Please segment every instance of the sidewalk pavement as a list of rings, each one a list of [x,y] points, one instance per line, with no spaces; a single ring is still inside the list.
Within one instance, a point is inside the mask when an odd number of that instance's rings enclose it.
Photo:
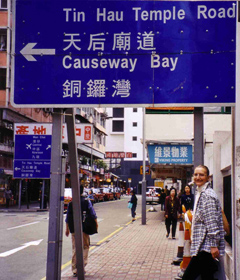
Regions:
[[[9,208],[6,208],[5,205],[1,205],[0,208],[0,212],[45,212],[49,210],[50,209],[40,209],[40,203],[36,201],[32,201],[34,202],[29,203],[29,208],[27,208],[27,204],[22,204],[20,210],[18,205],[10,205]]]
[[[147,225],[141,225],[141,217],[128,225],[111,238],[89,252],[88,264],[86,267],[85,279],[120,280],[126,279],[137,280],[172,280],[180,271],[180,267],[171,264],[174,258],[176,258],[178,249],[178,228],[177,226],[176,241],[170,238],[166,238],[166,233],[164,217],[164,212],[160,211],[160,207],[156,206],[157,212],[147,212]],[[62,274],[61,280],[77,279],[72,276],[71,264]]]

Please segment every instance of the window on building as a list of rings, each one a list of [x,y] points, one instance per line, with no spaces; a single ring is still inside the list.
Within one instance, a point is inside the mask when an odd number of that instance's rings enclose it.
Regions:
[[[0,9],[7,9],[7,0],[0,0]]]
[[[133,112],[138,112],[138,108],[133,108]]]
[[[7,29],[0,29],[0,51],[6,51],[7,47]]]
[[[137,127],[137,122],[133,122],[133,127]]]
[[[132,158],[137,158],[137,153],[132,153]]]
[[[124,132],[124,121],[118,121],[114,120],[113,122],[112,120],[112,131],[115,132]]]
[[[223,112],[226,113],[230,114],[231,112],[231,107],[223,107]]]
[[[0,68],[0,90],[5,90],[6,88],[6,69],[4,68]]]
[[[223,185],[224,195],[224,202],[223,200],[224,207],[224,211],[227,218],[228,222],[230,226],[230,235],[225,237],[226,241],[228,242],[231,247],[232,245],[232,210],[231,212],[232,206],[232,197],[231,193],[232,193],[231,179],[231,175],[230,175],[223,178],[223,182],[224,186]]]
[[[124,118],[124,108],[113,108],[113,118]]]
[[[132,139],[132,141],[137,141],[137,136],[133,136]]]

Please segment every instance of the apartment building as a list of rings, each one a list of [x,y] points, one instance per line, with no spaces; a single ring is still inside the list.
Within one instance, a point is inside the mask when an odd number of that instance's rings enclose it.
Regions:
[[[0,204],[5,202],[2,196],[4,188],[9,181],[16,201],[18,194],[18,180],[12,180],[13,170],[14,135],[13,134],[13,124],[20,122],[51,122],[51,116],[50,111],[45,109],[17,108],[13,108],[10,103],[10,90],[11,58],[11,36],[12,32],[11,19],[11,2],[6,0],[0,0],[0,168],[1,172],[0,179]]]
[[[107,120],[106,128],[108,136],[106,140],[106,161],[108,164],[110,170],[115,174],[119,176],[121,181],[125,187],[133,188],[139,193],[141,193],[141,182],[142,180],[141,167],[143,163],[143,147],[141,142],[143,127],[143,108],[107,108],[108,119]],[[149,174],[146,174],[147,185],[153,185],[154,183]],[[148,166],[147,156],[146,158],[146,163]],[[111,157],[107,157],[108,153]]]

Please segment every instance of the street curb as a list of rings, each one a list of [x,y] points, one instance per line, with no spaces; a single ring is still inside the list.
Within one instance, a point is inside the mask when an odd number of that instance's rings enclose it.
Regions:
[[[0,209],[0,212],[3,213],[7,213],[22,212],[47,212],[50,210],[46,209]]]

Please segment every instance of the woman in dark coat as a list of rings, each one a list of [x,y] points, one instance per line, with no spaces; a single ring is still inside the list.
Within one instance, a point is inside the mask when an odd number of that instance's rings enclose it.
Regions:
[[[167,237],[168,239],[170,232],[170,228],[172,224],[172,239],[175,239],[175,237],[177,222],[178,216],[179,218],[181,214],[181,210],[179,198],[177,196],[176,190],[175,188],[171,188],[170,191],[170,195],[166,197],[165,204],[165,216],[166,220],[165,221],[167,232],[166,238]]]
[[[131,198],[130,202],[132,203],[131,213],[132,217],[132,221],[133,221],[137,220],[135,219],[136,213],[137,202],[137,198],[134,191],[133,190],[129,193],[131,194]]]

